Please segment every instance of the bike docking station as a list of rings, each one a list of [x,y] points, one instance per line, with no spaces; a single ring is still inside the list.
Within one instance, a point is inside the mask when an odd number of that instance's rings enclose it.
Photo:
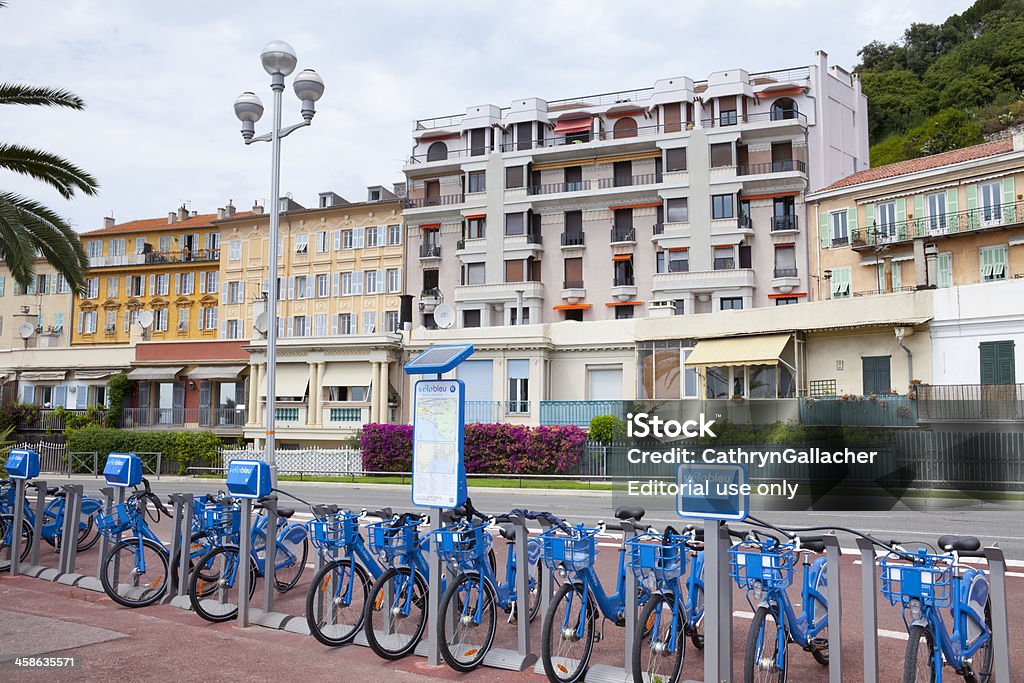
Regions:
[[[171,542],[169,552],[170,558],[178,558],[177,566],[169,567],[171,583],[160,603],[186,609],[191,608],[188,593],[188,583],[190,575],[190,552],[193,542],[192,531],[194,512],[194,496],[190,493],[176,493],[169,496],[173,509]]]
[[[22,537],[21,531],[24,521],[25,490],[28,480],[38,477],[40,470],[40,463],[38,453],[32,450],[16,449],[9,452],[5,467],[8,477],[15,482],[15,497],[13,511],[12,528],[10,534],[11,541],[7,548],[8,556],[0,559],[0,565],[9,570],[10,576],[18,576],[22,551],[21,545]],[[36,520],[41,522],[41,514],[36,514]],[[33,540],[38,538],[38,533],[32,536]],[[45,481],[42,490],[45,497]]]
[[[228,466],[226,487],[231,496],[240,501],[240,516],[239,539],[237,558],[237,579],[236,583],[238,594],[238,625],[243,628],[255,623],[278,629],[278,624],[264,623],[270,614],[269,605],[265,605],[268,609],[260,611],[250,609],[250,581],[256,578],[250,574],[251,536],[253,521],[253,501],[270,495],[272,488],[269,464],[259,460],[232,460]],[[271,554],[273,531],[267,534],[267,565],[271,574],[273,566]],[[263,578],[269,589],[273,591],[273,576]]]
[[[127,497],[127,490],[142,483],[142,464],[140,459],[135,453],[125,453],[109,452],[102,474],[107,485],[99,490],[104,497],[107,512],[113,511],[116,506],[124,504]],[[97,577],[104,571],[104,561],[109,551],[122,540],[122,532],[115,535],[113,545],[106,534],[101,534],[100,541]],[[98,579],[87,577],[79,585],[92,590],[105,592]],[[115,557],[112,570],[115,585],[120,583],[121,566],[119,557]],[[140,514],[145,514],[145,501],[140,501]]]

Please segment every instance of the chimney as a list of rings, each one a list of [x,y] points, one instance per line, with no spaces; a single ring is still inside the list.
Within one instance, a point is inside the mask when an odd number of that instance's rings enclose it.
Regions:
[[[189,217],[195,217],[198,215],[198,211],[197,210],[193,210],[189,212]]]
[[[218,208],[217,211],[217,220],[223,220],[226,216],[226,210],[223,208]]]
[[[173,224],[176,222],[177,218],[177,213],[173,211],[168,213],[168,224]]]
[[[1024,130],[1019,130],[1014,133],[1012,137],[1013,143],[1013,151],[1024,151]]]
[[[262,215],[264,211],[264,207],[259,204],[258,200],[254,202],[251,211],[255,214]]]
[[[112,228],[116,223],[116,219],[112,216],[104,217],[104,228]]]
[[[177,210],[177,219],[183,221],[189,218],[189,212],[184,204]]]
[[[236,211],[236,207],[234,207],[232,200],[229,200],[225,208],[225,213],[227,217],[235,216]]]

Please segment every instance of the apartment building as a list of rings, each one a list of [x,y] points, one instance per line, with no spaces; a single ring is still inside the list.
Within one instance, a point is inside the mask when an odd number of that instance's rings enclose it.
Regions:
[[[82,234],[81,238],[91,264],[85,292],[74,300],[72,344],[125,344],[135,336],[157,341],[217,339],[222,325],[218,310],[220,303],[220,232],[211,222],[234,211],[230,205],[216,214],[199,214],[181,207],[164,218],[146,219],[116,224],[113,218],[106,218],[104,228]]]
[[[1007,280],[1024,275],[1024,133],[1010,138],[863,171],[840,180],[808,196],[812,215],[817,216],[817,237],[811,235],[814,274],[821,285],[818,297],[844,298],[905,290]]]
[[[69,284],[45,259],[39,258],[35,264],[35,276],[25,288],[14,280],[7,265],[0,262],[0,348],[24,349],[29,348],[44,348],[67,345],[69,338],[67,325],[72,313],[72,296]]]
[[[365,201],[350,202],[330,191],[319,194],[317,205],[308,209],[289,197],[280,198],[278,293],[277,436],[279,443],[297,445],[351,437],[362,424],[398,418],[399,393],[392,386],[400,373],[401,347],[398,336],[401,296],[404,292],[404,230],[399,196],[382,186],[370,186]],[[255,214],[215,221],[224,239],[221,257],[223,338],[249,340],[248,417],[245,436],[261,442],[266,406],[266,324],[264,293],[269,286],[269,216],[258,210]]]
[[[702,82],[683,77],[661,79],[649,88],[558,100],[521,99],[504,108],[492,105],[470,106],[464,114],[415,121],[412,154],[404,168],[408,190],[404,214],[410,232],[406,247],[411,292],[418,292],[419,324],[434,327],[433,309],[443,301],[456,307],[456,327],[471,328],[569,320],[602,320],[642,317],[652,301],[679,314],[704,313],[799,302],[808,293],[805,192],[868,167],[866,105],[857,77],[829,63],[821,51],[813,63],[803,68],[752,74],[740,69],[715,72]]]

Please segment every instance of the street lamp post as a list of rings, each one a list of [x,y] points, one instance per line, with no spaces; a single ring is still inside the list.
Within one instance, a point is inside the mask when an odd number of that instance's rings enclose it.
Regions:
[[[282,41],[272,41],[266,45],[261,53],[261,65],[271,77],[271,87],[273,91],[273,119],[271,132],[255,137],[255,124],[262,116],[264,108],[260,99],[253,92],[244,92],[234,103],[235,114],[242,123],[241,132],[246,145],[256,142],[272,142],[270,232],[267,298],[267,402],[265,420],[265,457],[270,467],[273,486],[277,485],[277,468],[275,450],[276,392],[277,299],[278,243],[280,200],[280,140],[299,128],[310,125],[315,113],[315,104],[324,92],[324,80],[314,71],[308,68],[297,75],[293,84],[296,95],[301,102],[302,122],[281,129],[282,94],[285,88],[285,78],[293,72],[298,62],[294,49]]]

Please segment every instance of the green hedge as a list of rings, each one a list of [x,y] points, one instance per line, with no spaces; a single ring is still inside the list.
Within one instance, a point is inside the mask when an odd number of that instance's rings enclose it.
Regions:
[[[67,429],[67,449],[72,452],[97,452],[102,463],[109,452],[159,452],[163,454],[163,458],[176,463],[180,474],[185,474],[189,466],[212,466],[215,462],[222,441],[210,431],[132,431],[91,425],[78,429]]]

